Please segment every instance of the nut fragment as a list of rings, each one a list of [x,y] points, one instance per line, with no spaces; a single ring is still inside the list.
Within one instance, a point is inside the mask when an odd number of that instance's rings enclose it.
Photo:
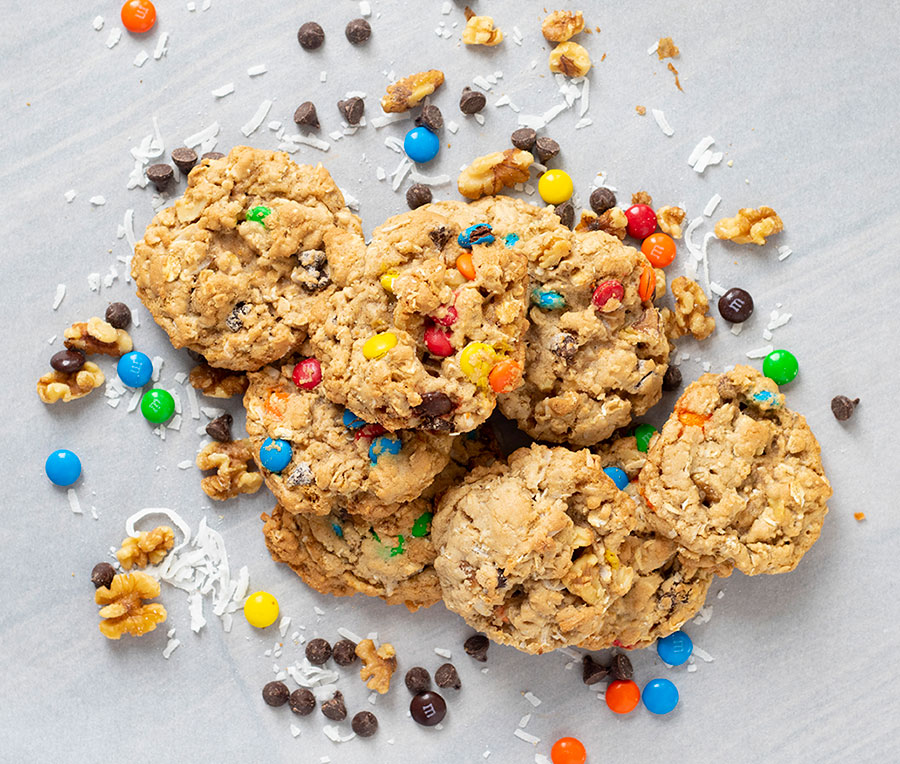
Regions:
[[[560,11],[552,11],[543,21],[541,28],[544,37],[550,42],[565,42],[575,35],[583,31],[585,25],[582,11]]]
[[[462,42],[468,45],[477,45],[494,46],[503,41],[503,35],[502,31],[494,27],[494,22],[492,17],[488,16],[480,16],[474,15],[469,17],[465,28],[462,34]]]
[[[85,362],[84,366],[78,371],[73,373],[64,373],[54,370],[40,377],[37,383],[37,394],[44,403],[51,404],[61,400],[67,402],[86,396],[94,389],[102,385],[105,380],[103,373],[97,365],[91,362]]]
[[[652,197],[647,191],[638,191],[632,194],[631,201],[631,205],[642,204],[652,207]]]
[[[627,229],[627,219],[620,207],[612,207],[598,216],[594,213],[583,209],[580,220],[575,229],[580,232],[601,230],[624,241]]]
[[[385,94],[380,101],[384,112],[402,112],[410,109],[436,90],[444,81],[444,74],[439,70],[432,69],[424,72],[412,74],[389,85]]]
[[[679,56],[680,50],[674,43],[671,37],[664,37],[659,40],[657,49],[658,59],[660,61],[666,58],[671,58]]]
[[[549,67],[551,72],[564,74],[569,77],[577,77],[586,75],[591,68],[591,61],[588,51],[582,46],[573,42],[563,42],[556,46],[549,56]]]
[[[356,654],[364,663],[360,671],[360,677],[363,681],[367,680],[367,686],[370,690],[374,690],[381,694],[387,693],[392,675],[396,669],[397,663],[393,646],[386,642],[376,649],[374,643],[371,639],[364,639],[356,647]]]
[[[709,336],[715,328],[715,319],[708,314],[709,306],[707,298],[699,284],[685,277],[681,276],[674,279],[671,284],[671,288],[675,301],[675,311],[663,309],[662,316],[666,330],[666,334],[669,339],[676,339],[689,333],[693,335],[697,340],[702,340]]]
[[[117,329],[107,322],[97,317],[92,317],[86,322],[77,322],[64,331],[65,346],[70,349],[78,349],[87,354],[98,353],[118,357],[132,350],[133,344],[129,335],[124,329]]]
[[[657,210],[657,221],[661,230],[674,238],[681,238],[682,234],[682,229],[681,225],[685,218],[685,212],[682,208],[675,206],[663,206]]]
[[[232,498],[242,493],[256,493],[264,482],[261,473],[257,471],[248,471],[253,462],[249,439],[241,439],[225,443],[221,442],[212,442],[202,449],[196,457],[196,465],[202,470],[216,469],[216,474],[205,477],[201,480],[201,488],[211,499],[222,500]]]
[[[720,219],[715,226],[715,234],[720,239],[731,240],[738,244],[753,243],[759,245],[764,245],[767,237],[783,230],[783,222],[772,207],[762,206],[758,209],[748,208],[741,208],[735,217]]]
[[[109,639],[119,639],[125,632],[138,637],[153,630],[156,626],[166,620],[167,614],[163,605],[159,603],[144,604],[143,600],[156,597],[160,594],[160,584],[154,579],[141,571],[129,574],[119,574],[114,577],[110,586],[97,589],[95,593],[95,603],[105,606],[98,613],[103,620],[99,623],[100,632]]]
[[[223,369],[212,367],[207,364],[201,364],[192,368],[189,377],[191,385],[205,396],[219,398],[228,398],[238,395],[243,395],[249,384],[246,375]]]
[[[504,187],[511,187],[517,183],[527,181],[529,177],[529,168],[534,159],[531,153],[517,149],[508,149],[501,152],[496,152],[476,158],[462,171],[458,179],[458,190],[464,196],[470,199],[477,199],[483,196],[496,194]]]
[[[156,565],[161,562],[174,545],[174,533],[171,527],[165,526],[159,526],[148,532],[141,532],[135,537],[126,537],[123,541],[121,547],[116,553],[116,557],[124,570],[129,571],[134,567],[143,568],[150,564]]]

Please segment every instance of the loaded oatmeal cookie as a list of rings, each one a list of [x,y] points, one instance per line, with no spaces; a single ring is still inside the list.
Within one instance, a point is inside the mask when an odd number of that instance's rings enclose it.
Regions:
[[[750,367],[739,366],[721,375],[705,374],[684,391],[673,413],[650,448],[639,478],[639,489],[648,507],[648,521],[657,531],[677,541],[696,557],[705,555],[729,563],[748,575],[791,571],[819,536],[831,491],[821,463],[820,448],[804,417],[787,409],[775,383]]]
[[[138,295],[177,348],[183,346],[202,354],[211,365],[234,370],[254,370],[287,354],[305,339],[313,303],[352,280],[363,259],[364,247],[360,222],[346,207],[341,193],[324,167],[297,166],[285,153],[236,146],[224,159],[208,160],[191,170],[185,195],[155,217],[136,246],[131,268]]]

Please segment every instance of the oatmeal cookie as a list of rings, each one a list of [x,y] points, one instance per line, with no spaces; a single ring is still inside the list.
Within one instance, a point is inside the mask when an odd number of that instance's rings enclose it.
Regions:
[[[675,539],[695,556],[706,555],[722,561],[732,561],[736,568],[749,575],[791,571],[819,536],[831,491],[821,463],[820,448],[804,417],[787,409],[775,383],[750,367],[738,366],[722,375],[706,374],[686,389],[673,413],[650,448],[639,478],[639,489],[649,509],[648,519],[657,531]]]
[[[139,296],[176,347],[187,347],[203,355],[211,365],[234,370],[254,370],[280,358],[302,343],[307,333],[312,304],[352,280],[363,260],[364,246],[360,222],[346,207],[341,193],[324,167],[298,166],[286,154],[238,146],[225,158],[206,162],[191,170],[185,195],[155,217],[136,246],[131,268]]]

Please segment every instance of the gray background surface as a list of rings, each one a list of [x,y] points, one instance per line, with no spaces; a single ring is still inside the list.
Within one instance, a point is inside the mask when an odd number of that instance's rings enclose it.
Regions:
[[[441,156],[424,171],[455,175],[471,157],[505,147],[517,115],[492,103],[504,93],[526,113],[539,113],[559,101],[540,31],[542,2],[476,2],[509,36],[498,49],[467,49],[458,44],[463,17],[461,4],[442,16],[440,2],[372,1],[372,40],[355,49],[343,37],[344,23],[359,15],[357,2],[213,2],[207,11],[160,0],[155,31],[105,47],[110,30],[119,27],[118,3],[19,3],[2,0],[0,182],[4,192],[0,321],[5,328],[0,444],[7,483],[2,499],[3,607],[0,611],[0,761],[190,761],[477,762],[531,762],[564,733],[584,740],[591,761],[885,761],[895,757],[900,715],[896,557],[898,547],[896,363],[898,70],[895,56],[900,14],[893,3],[604,3],[585,8],[588,22],[603,31],[582,37],[593,58],[590,128],[574,131],[577,114],[564,112],[545,131],[563,145],[557,165],[571,173],[584,200],[596,171],[604,170],[624,201],[639,188],[649,190],[657,204],[683,202],[693,218],[716,191],[724,197],[718,213],[766,203],[778,209],[787,230],[763,249],[710,243],[710,276],[723,286],[743,285],[756,297],[757,313],[739,338],[720,326],[711,341],[685,351],[721,370],[767,342],[760,337],[770,311],[778,304],[794,318],[773,340],[800,358],[801,374],[786,390],[790,405],[809,417],[835,491],[821,540],[792,575],[718,580],[711,590],[712,619],[686,629],[715,660],[693,672],[662,667],[652,649],[633,655],[638,681],[669,675],[681,689],[681,705],[669,718],[654,718],[643,709],[617,719],[560,652],[534,658],[493,645],[485,675],[460,649],[470,629],[440,605],[413,615],[376,601],[337,599],[312,592],[265,552],[258,517],[274,504],[267,492],[214,506],[199,489],[199,474],[175,465],[194,456],[200,439],[191,420],[161,443],[137,412],[108,408],[100,392],[77,404],[43,406],[33,388],[68,324],[102,312],[114,298],[139,308],[131,286],[120,277],[111,288],[91,293],[86,279],[131,253],[116,231],[126,209],[134,209],[138,236],[152,216],[151,189],[126,190],[130,153],[158,118],[167,154],[186,137],[218,119],[220,151],[241,142],[274,149],[278,140],[265,125],[247,140],[238,131],[265,98],[275,101],[268,119],[290,123],[295,106],[309,98],[317,103],[324,136],[340,126],[335,103],[348,90],[365,90],[370,118],[393,69],[398,76],[436,66],[448,76],[434,100],[462,129],[443,135]],[[254,631],[239,617],[228,635],[216,618],[194,636],[182,593],[164,587],[161,599],[171,612],[166,626],[143,638],[109,642],[99,635],[89,571],[124,535],[124,518],[141,507],[163,505],[179,510],[194,529],[203,514],[224,535],[233,568],[249,565],[252,589],[271,590],[306,635],[336,639],[337,626],[378,634],[398,648],[401,681],[374,708],[382,725],[376,738],[337,745],[324,738],[320,715],[302,719],[263,705],[259,690],[279,665],[300,658],[303,648],[288,641],[278,662],[263,655],[279,638],[276,630]],[[384,146],[386,135],[404,136],[408,122],[343,138],[326,153],[304,148],[294,159],[323,163],[358,200],[366,231],[405,208],[403,196],[375,178],[376,166],[392,171],[400,157]],[[421,729],[407,719],[402,673],[412,665],[439,666],[433,647],[451,648],[465,687],[446,693],[450,711],[441,731]],[[55,447],[72,447],[85,464],[77,490],[84,507],[96,506],[100,519],[71,514],[64,493],[44,479],[43,458]],[[135,346],[166,359],[161,384],[191,365],[141,309]],[[476,76],[503,70],[480,127],[457,111],[458,92]],[[685,161],[696,141],[709,133],[730,160],[698,177]],[[663,34],[676,40],[684,94],[647,48]],[[296,28],[310,18],[326,27],[326,46],[312,55],[297,46]],[[844,425],[833,420],[828,401],[838,392],[863,399],[856,416]],[[137,69],[132,59],[168,31],[168,54]],[[359,679],[341,680],[351,711],[370,707]],[[663,109],[676,132],[668,139],[636,105]],[[531,711],[536,748],[512,736],[521,717]],[[172,625],[183,644],[166,662],[161,653]],[[58,282],[69,288],[58,312],[50,309]],[[681,364],[688,382],[703,371],[694,358]],[[233,80],[236,93],[217,100],[209,92]],[[659,423],[672,406],[670,395],[648,419]],[[436,189],[436,198],[458,198],[453,184]],[[795,254],[779,263],[776,245],[790,245]],[[535,710],[521,696],[527,690],[544,701]],[[251,79],[245,70],[266,63],[268,73]],[[434,34],[441,21],[454,33],[449,41]],[[524,33],[521,47],[509,37],[515,24]],[[97,14],[106,17],[102,32],[91,28]],[[682,244],[672,276],[688,256]]]

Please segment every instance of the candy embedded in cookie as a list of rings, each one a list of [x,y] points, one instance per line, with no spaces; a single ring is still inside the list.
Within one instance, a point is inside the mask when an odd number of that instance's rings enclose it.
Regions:
[[[131,268],[139,296],[176,347],[187,347],[203,355],[212,366],[237,370],[255,370],[284,356],[304,341],[316,302],[353,279],[362,266],[365,246],[359,220],[346,207],[342,195],[325,168],[296,165],[285,153],[236,146],[225,158],[205,162],[191,171],[185,195],[155,217],[136,246]]]
[[[678,541],[693,554],[729,562],[748,575],[791,571],[819,536],[827,509],[826,502],[832,492],[821,463],[820,448],[804,417],[787,409],[775,383],[750,367],[738,366],[722,375],[706,374],[688,387],[676,404],[674,412],[652,444],[637,483],[648,508],[648,521],[657,531]]]

